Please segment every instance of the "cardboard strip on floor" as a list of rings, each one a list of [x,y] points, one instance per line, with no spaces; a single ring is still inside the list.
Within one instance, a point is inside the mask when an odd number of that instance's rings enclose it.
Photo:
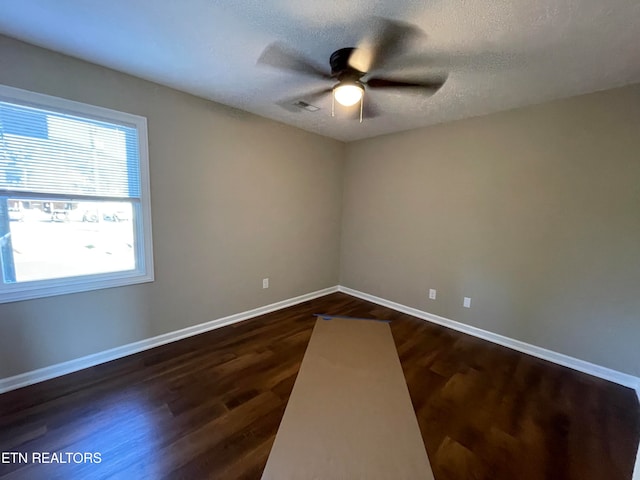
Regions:
[[[434,480],[389,325],[382,322],[359,321],[331,316],[331,321],[327,321],[321,316],[317,320],[299,372],[262,477],[263,480],[348,479],[387,480]]]

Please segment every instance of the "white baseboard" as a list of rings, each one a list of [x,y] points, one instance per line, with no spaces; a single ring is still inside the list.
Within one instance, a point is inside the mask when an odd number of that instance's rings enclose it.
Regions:
[[[254,309],[164,334],[83,357],[6,378],[0,380],[0,394],[77,371],[169,343],[246,320],[339,291],[338,287],[334,286]]]
[[[436,324],[498,344],[572,369],[598,377],[636,390],[640,402],[640,378],[566,355],[481,329],[397,303],[343,286],[338,286],[339,291],[400,312],[405,313]]]
[[[513,339],[394,302],[343,286],[334,286],[254,309],[214,320],[105,351],[6,378],[0,380],[0,394],[12,390],[64,375],[182,339],[249,319],[339,291],[455,330],[549,361],[635,389],[640,403],[640,378]]]

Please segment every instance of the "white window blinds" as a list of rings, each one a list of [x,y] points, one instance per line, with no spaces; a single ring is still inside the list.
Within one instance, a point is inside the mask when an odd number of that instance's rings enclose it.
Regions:
[[[95,197],[111,199],[139,199],[141,195],[140,164],[137,127],[115,123],[0,101],[0,194],[15,192],[38,194],[51,194],[69,197]]]

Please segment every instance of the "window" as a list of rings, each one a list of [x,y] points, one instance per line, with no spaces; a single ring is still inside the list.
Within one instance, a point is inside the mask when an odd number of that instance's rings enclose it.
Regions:
[[[0,86],[0,303],[153,281],[153,275],[146,118],[4,86]]]

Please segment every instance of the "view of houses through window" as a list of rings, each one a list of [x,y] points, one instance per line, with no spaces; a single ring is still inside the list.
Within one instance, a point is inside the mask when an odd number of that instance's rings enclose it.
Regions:
[[[133,212],[131,202],[79,202],[9,199],[8,203],[15,281],[19,282],[87,275],[135,269],[134,232],[132,217]]]

